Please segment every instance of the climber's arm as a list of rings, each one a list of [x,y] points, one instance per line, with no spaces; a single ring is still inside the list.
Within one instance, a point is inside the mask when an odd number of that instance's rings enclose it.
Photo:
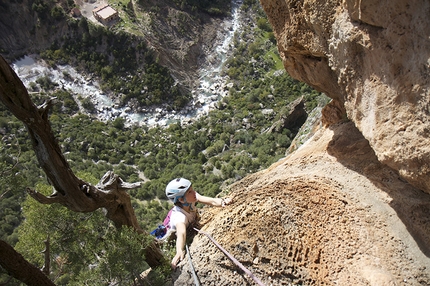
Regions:
[[[186,227],[185,223],[179,221],[176,225],[176,237],[177,235],[176,244],[176,254],[172,261],[171,266],[175,269],[177,265],[180,261],[184,259],[185,253],[184,249],[186,240]]]
[[[196,193],[196,195],[197,201],[202,203],[208,205],[219,207],[223,207],[231,203],[231,199],[229,198],[224,199],[222,198],[215,198],[199,195],[201,194]]]

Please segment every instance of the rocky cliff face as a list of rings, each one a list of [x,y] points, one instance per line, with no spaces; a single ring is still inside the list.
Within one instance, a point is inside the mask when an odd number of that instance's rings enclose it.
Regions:
[[[357,286],[404,285],[428,285],[430,281],[430,222],[429,218],[430,196],[402,180],[396,171],[380,163],[369,143],[351,121],[332,125],[328,128],[320,128],[311,139],[291,154],[268,169],[247,177],[231,186],[227,195],[233,198],[234,203],[222,209],[205,207],[202,211],[202,230],[208,232],[230,253],[266,285],[353,285]],[[253,280],[228,259],[207,237],[198,234],[189,248],[196,273],[202,285],[256,285]],[[173,276],[174,285],[193,285],[188,256]]]
[[[177,80],[181,82],[185,82],[187,86],[195,87],[199,75],[198,71],[200,67],[209,61],[208,56],[216,41],[223,36],[220,27],[223,25],[225,18],[221,17],[212,17],[204,13],[191,12],[186,10],[182,10],[175,5],[175,1],[169,1],[152,0],[148,1],[140,1],[139,4],[134,4],[137,10],[151,11],[155,7],[157,7],[158,12],[148,12],[144,13],[151,19],[150,31],[145,31],[145,37],[149,46],[153,48],[159,56],[160,64],[168,67]]]
[[[286,69],[293,77],[306,82],[335,100],[337,105],[343,109],[348,119],[352,120],[370,144],[380,161],[398,171],[403,178],[421,190],[430,193],[430,96],[430,43],[429,39],[430,23],[430,2],[424,0],[418,1],[395,0],[391,1],[354,0],[340,1],[302,1],[260,0],[278,38],[278,47]],[[332,123],[333,118],[326,123]]]
[[[365,0],[325,1],[321,0],[311,1],[260,0],[274,29],[285,68],[295,78],[306,82],[331,97],[333,101],[322,110],[322,123],[304,124],[316,133],[305,144],[268,169],[247,177],[230,187],[226,194],[234,199],[234,204],[224,209],[203,209],[202,230],[210,233],[218,242],[266,285],[430,285],[430,279],[430,153],[429,91],[430,51],[429,30],[430,1],[377,1]],[[254,285],[253,281],[227,258],[204,236],[198,234],[189,249],[200,282],[204,285]],[[193,285],[188,257],[174,275],[174,285]]]
[[[6,59],[13,59],[24,55],[38,52],[43,50],[52,45],[55,39],[67,34],[68,30],[67,24],[58,22],[42,23],[36,12],[32,8],[34,0],[24,0],[20,1],[0,2],[0,52]],[[40,13],[47,16],[50,10],[46,8]]]

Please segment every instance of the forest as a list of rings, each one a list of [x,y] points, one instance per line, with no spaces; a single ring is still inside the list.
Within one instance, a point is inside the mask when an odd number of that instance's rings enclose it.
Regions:
[[[266,168],[285,155],[300,126],[289,129],[283,128],[281,119],[289,113],[289,103],[302,97],[308,114],[317,106],[323,106],[328,100],[324,95],[293,79],[284,71],[276,46],[274,35],[258,1],[247,0],[241,9],[253,15],[255,25],[247,27],[234,38],[234,53],[222,70],[229,77],[231,85],[228,96],[217,103],[217,108],[205,116],[186,124],[175,122],[166,127],[127,126],[121,117],[107,123],[96,120],[92,103],[82,97],[80,102],[87,112],[79,112],[78,105],[70,91],[59,88],[58,84],[43,76],[29,85],[32,100],[38,105],[53,97],[57,98],[49,117],[52,129],[70,166],[77,176],[94,185],[108,171],[112,171],[128,182],[142,182],[141,187],[129,191],[134,210],[142,229],[149,232],[160,224],[171,207],[164,194],[165,186],[172,178],[185,177],[193,182],[194,189],[204,195],[215,196],[228,194],[228,186],[249,174]],[[149,267],[145,262],[143,247],[152,237],[138,234],[129,228],[116,229],[105,217],[102,209],[89,213],[75,213],[57,204],[42,205],[27,195],[26,188],[30,187],[47,196],[53,191],[37,161],[24,125],[0,104],[1,151],[0,156],[0,238],[10,244],[29,261],[41,269],[47,263],[42,251],[49,243],[51,267],[49,277],[57,285],[132,285],[143,271]],[[187,104],[190,96],[174,86],[168,69],[162,67],[144,45],[122,45],[135,42],[137,36],[99,28],[82,19],[73,23],[80,31],[81,41],[66,39],[61,46],[57,43],[40,55],[51,64],[70,63],[97,76],[105,89],[123,94],[122,101],[136,99],[143,106],[171,103],[178,110]],[[223,14],[218,6],[210,6],[209,1],[173,1],[215,14]],[[169,266],[152,270],[151,285],[164,285],[169,278]],[[0,268],[0,285],[21,285],[19,281],[13,279]],[[138,72],[132,54],[143,54],[145,71]],[[109,54],[97,53],[97,44],[108,40],[112,49]],[[172,257],[172,245],[163,245],[165,257]]]

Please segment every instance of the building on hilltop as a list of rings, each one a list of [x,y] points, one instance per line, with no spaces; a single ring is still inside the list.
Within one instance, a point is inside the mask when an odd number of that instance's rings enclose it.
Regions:
[[[105,25],[108,25],[119,19],[119,16],[117,11],[107,4],[102,6],[95,8],[92,12],[95,18],[96,19],[100,22]]]

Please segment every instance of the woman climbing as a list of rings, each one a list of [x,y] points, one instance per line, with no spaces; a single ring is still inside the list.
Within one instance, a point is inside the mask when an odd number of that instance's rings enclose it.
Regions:
[[[200,195],[193,189],[189,180],[182,178],[178,178],[171,181],[166,187],[166,196],[174,203],[175,207],[171,210],[169,226],[171,230],[176,231],[176,254],[172,260],[171,265],[175,269],[178,263],[184,258],[185,254],[184,247],[185,247],[187,227],[194,224],[197,220],[198,216],[195,205],[198,202],[208,205],[219,207],[224,207],[233,201],[229,198],[213,198]]]

